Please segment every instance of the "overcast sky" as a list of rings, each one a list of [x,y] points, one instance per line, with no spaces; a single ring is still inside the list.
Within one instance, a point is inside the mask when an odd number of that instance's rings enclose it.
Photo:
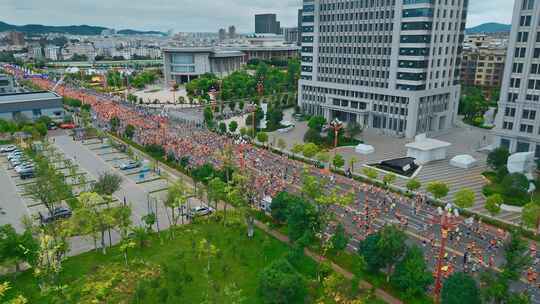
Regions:
[[[18,25],[27,24],[66,25],[81,24],[98,25],[118,29],[129,28],[133,29],[166,31],[170,29],[176,31],[208,31],[215,32],[219,28],[235,24],[239,32],[246,33],[254,31],[254,13],[276,13],[283,26],[296,26],[297,9],[301,6],[302,0],[0,0],[0,21]],[[470,0],[468,19],[468,26],[473,26],[486,22],[511,23],[513,0]]]

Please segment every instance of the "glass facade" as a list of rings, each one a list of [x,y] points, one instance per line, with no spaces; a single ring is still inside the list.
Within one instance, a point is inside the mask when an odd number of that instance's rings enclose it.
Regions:
[[[407,56],[428,56],[429,54],[429,48],[400,48],[399,53],[400,55]]]
[[[173,54],[171,60],[172,64],[194,64],[194,56],[191,54]]]
[[[433,4],[434,2],[434,0],[403,0],[403,4],[405,5],[416,4],[422,4],[426,3],[429,4]]]
[[[403,15],[401,15],[405,18],[410,17],[433,17],[433,9],[431,8],[418,8],[414,9],[404,9],[403,11]]]
[[[402,30],[431,30],[432,28],[432,22],[406,22],[401,25]]]
[[[402,35],[401,38],[401,43],[429,43],[431,39],[431,36],[427,35]]]
[[[172,66],[171,70],[172,70],[173,73],[194,73],[195,71],[195,67],[193,66]]]

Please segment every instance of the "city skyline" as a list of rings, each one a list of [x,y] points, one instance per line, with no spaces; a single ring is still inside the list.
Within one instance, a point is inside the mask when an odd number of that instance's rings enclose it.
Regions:
[[[0,11],[5,12],[0,21],[18,25],[31,24],[58,25],[77,25],[84,24],[108,27],[118,29],[131,28],[141,30],[155,30],[166,31],[171,28],[176,32],[216,32],[219,28],[235,25],[239,33],[249,33],[254,31],[254,15],[261,13],[276,13],[283,27],[295,26],[297,18],[297,9],[301,7],[302,0],[281,0],[270,2],[258,0],[232,0],[219,3],[208,0],[202,0],[196,1],[184,0],[180,2],[172,0],[137,2],[123,0],[113,1],[96,0],[91,2],[81,3],[64,0],[53,0],[45,2],[34,0],[23,1],[9,0],[4,3],[0,3]],[[482,1],[478,0],[471,0],[469,7],[467,26],[471,27],[487,22],[511,23],[513,1],[503,0]],[[215,16],[212,12],[220,12],[220,16]],[[141,16],[145,17],[141,23]],[[62,6],[62,10],[57,9]]]

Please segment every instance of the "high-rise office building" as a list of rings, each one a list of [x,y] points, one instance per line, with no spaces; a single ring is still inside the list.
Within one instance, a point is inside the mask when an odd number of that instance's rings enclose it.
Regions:
[[[345,122],[354,122],[369,128],[377,129],[383,134],[411,137],[421,133],[432,133],[450,128],[457,115],[458,103],[460,93],[459,70],[468,4],[468,0],[304,0],[302,19],[301,79],[299,83],[299,98],[303,111],[313,115],[323,115],[329,120],[337,118]]]
[[[304,10],[300,9],[298,11],[297,21],[298,35],[298,43],[299,47],[301,45],[302,27],[302,19],[303,11]]]
[[[494,132],[496,136],[496,143],[500,146],[505,147],[511,152],[526,152],[535,151],[535,156],[540,158],[540,48],[538,44],[540,40],[540,33],[536,30],[540,20],[540,2],[532,0],[516,0],[514,6],[512,28],[509,40],[509,45],[506,59],[505,68],[499,103],[499,109],[496,119]]]
[[[280,26],[280,22],[277,21],[277,15],[275,14],[258,14],[256,15],[255,16],[255,33],[260,34],[280,34],[281,31]]]
[[[228,38],[231,39],[235,39],[236,37],[236,28],[233,24],[232,26],[229,26],[228,31]]]

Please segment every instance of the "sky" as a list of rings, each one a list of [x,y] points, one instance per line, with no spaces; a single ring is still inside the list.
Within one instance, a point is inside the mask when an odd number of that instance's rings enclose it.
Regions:
[[[118,29],[158,30],[163,31],[169,30],[189,32],[216,32],[219,28],[235,25],[239,33],[254,32],[254,13],[276,13],[283,27],[289,27],[296,26],[297,11],[301,6],[302,0],[0,0],[0,21],[12,24],[77,25],[84,24],[102,26]],[[469,0],[468,27],[488,22],[511,23],[513,0]]]

